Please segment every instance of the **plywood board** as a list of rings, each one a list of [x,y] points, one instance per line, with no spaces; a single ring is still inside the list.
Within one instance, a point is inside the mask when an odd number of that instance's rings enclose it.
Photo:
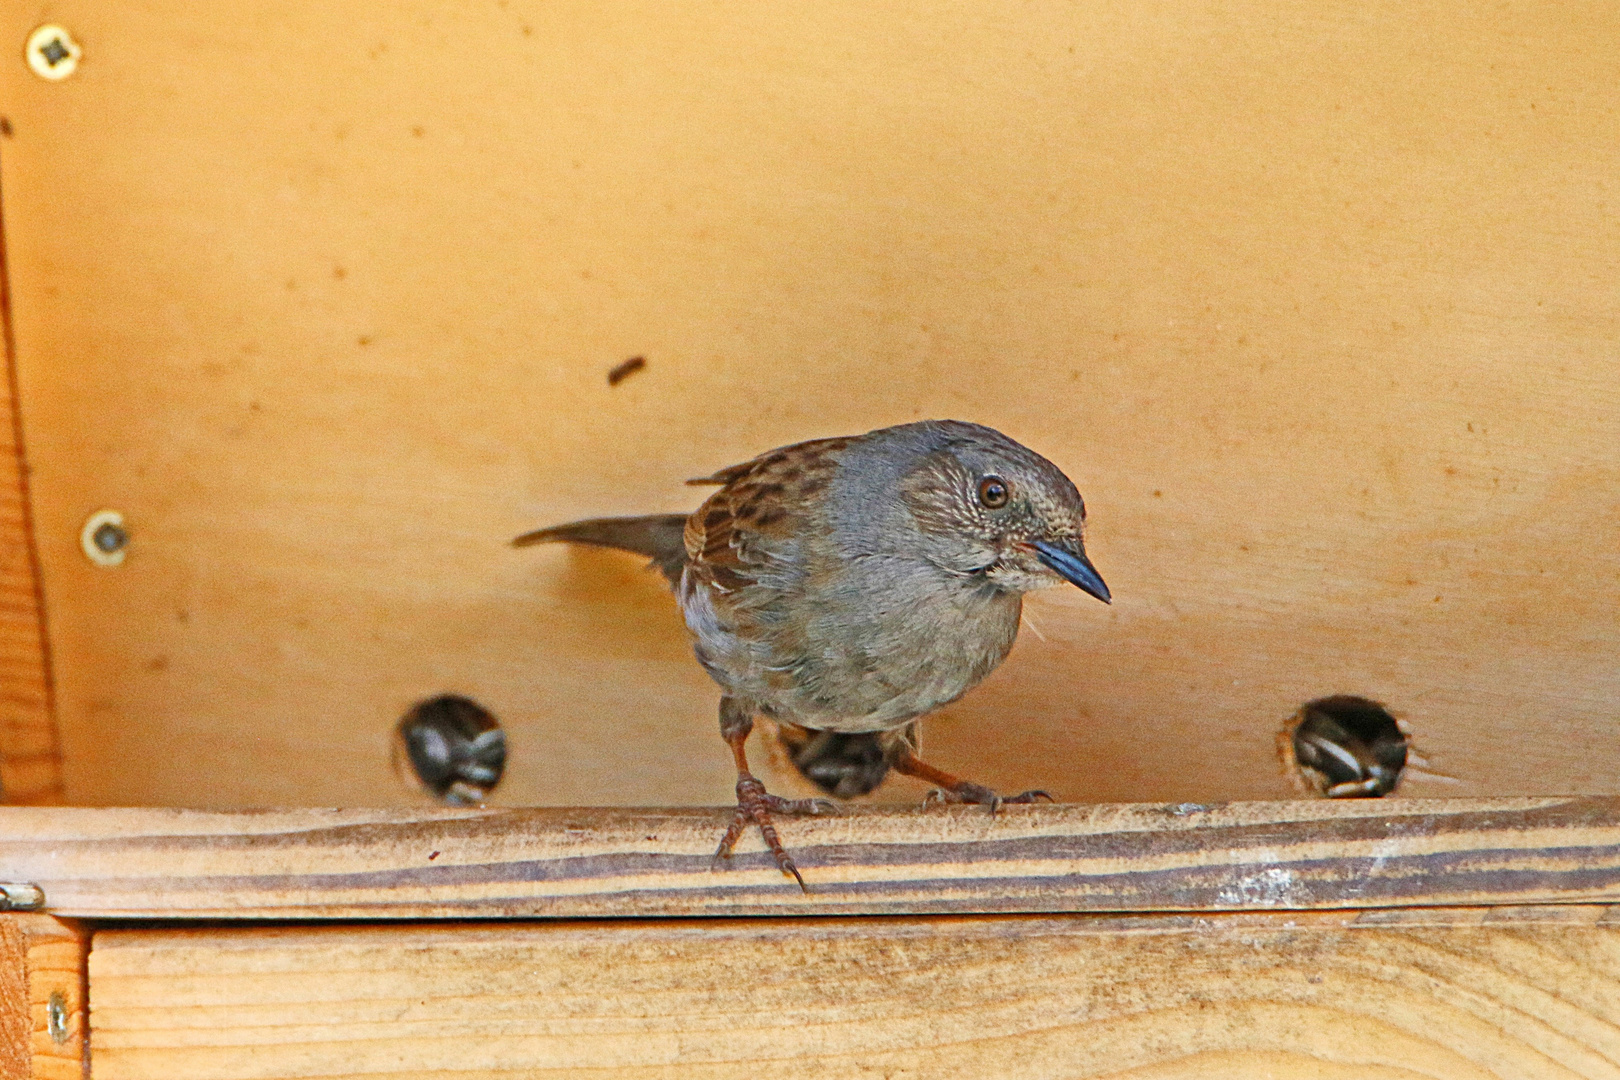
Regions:
[[[782,443],[936,415],[981,420],[1024,440],[1068,470],[1089,498],[1092,553],[1118,599],[1109,609],[1074,591],[1041,596],[1008,664],[924,732],[940,764],[1006,790],[1041,786],[1068,800],[1212,800],[1289,794],[1273,737],[1304,700],[1341,691],[1379,698],[1409,722],[1440,781],[1412,781],[1412,795],[1620,792],[1620,547],[1620,292],[1618,8],[1376,4],[1036,5],[822,3],[810,8],[634,2],[98,4],[61,0],[49,10],[84,46],[78,73],[56,84],[34,78],[18,57],[36,9],[0,15],[0,97],[13,134],[0,145],[20,376],[72,801],[198,805],[376,804],[411,799],[387,765],[389,727],[414,700],[447,690],[471,694],[507,724],[513,752],[502,803],[723,803],[733,790],[713,703],[662,583],[628,556],[505,547],[518,531],[579,516],[688,509],[683,481]],[[81,523],[104,506],[126,514],[134,541],[122,568],[92,567],[77,548]],[[647,368],[611,387],[607,371],[638,354]]]
[[[1620,799],[1569,800],[1313,802],[1195,806],[1010,807],[994,817],[978,807],[929,811],[864,808],[836,817],[783,823],[781,831],[804,873],[805,890],[780,873],[756,836],[747,836],[729,865],[714,860],[715,845],[729,818],[718,810],[539,809],[498,811],[236,811],[0,809],[0,870],[40,886],[53,913],[101,918],[354,918],[711,916],[813,914],[1301,910],[1620,901]]]
[[[496,1078],[549,1076],[742,1078],[854,1076],[1101,1077],[1153,1080],[1340,1080],[1612,1078],[1620,1074],[1620,925],[1610,909],[1451,912],[1372,920],[1351,914],[1189,917],[806,920],[264,930],[98,932],[90,959],[94,1080],[251,1080],[311,1076]]]

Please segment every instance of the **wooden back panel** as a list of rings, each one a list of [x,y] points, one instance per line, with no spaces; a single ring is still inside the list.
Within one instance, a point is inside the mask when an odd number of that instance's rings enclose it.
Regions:
[[[290,2],[112,6],[65,0],[50,11],[84,46],[79,72],[57,84],[0,62],[0,92],[13,134],[0,144],[19,374],[70,801],[149,804],[388,803],[411,798],[387,766],[389,729],[408,704],[443,690],[472,694],[504,720],[513,750],[501,803],[724,802],[733,782],[714,728],[714,689],[693,663],[664,585],[626,556],[506,547],[518,531],[577,516],[686,509],[695,497],[680,481],[790,441],[938,415],[982,420],[1028,443],[1071,472],[1092,506],[1091,549],[1118,602],[1054,592],[1029,605],[1033,624],[1004,668],[924,733],[932,757],[987,783],[1086,801],[1276,797],[1292,790],[1273,749],[1281,725],[1307,698],[1348,691],[1388,702],[1446,783],[1411,783],[1411,794],[1619,791],[1620,402],[1615,195],[1620,143],[1611,61],[1620,45],[1620,10],[1240,2],[1217,10],[1100,3],[1012,11],[955,0],[906,7],[832,2],[797,11],[729,4],[501,3],[473,8]],[[134,540],[123,567],[96,568],[78,550],[80,524],[104,506],[125,514]],[[0,15],[0,39],[21,46],[33,9]],[[638,354],[648,367],[613,387],[606,371]]]

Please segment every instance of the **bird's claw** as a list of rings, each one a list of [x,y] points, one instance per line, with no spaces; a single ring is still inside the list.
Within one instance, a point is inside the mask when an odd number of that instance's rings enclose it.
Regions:
[[[1026,791],[1017,795],[1002,797],[991,789],[969,781],[962,781],[949,788],[933,788],[924,798],[924,807],[940,803],[980,804],[988,807],[992,816],[1003,804],[1028,804],[1043,800],[1052,803],[1053,797],[1047,792],[1039,789]]]
[[[825,799],[813,798],[791,800],[767,793],[762,782],[750,775],[739,778],[736,789],[738,802],[733,820],[723,837],[715,854],[716,864],[729,859],[737,842],[750,825],[757,825],[781,872],[796,879],[802,891],[809,892],[794,861],[784,848],[771,820],[771,814],[796,815],[816,815],[839,812],[837,806]]]

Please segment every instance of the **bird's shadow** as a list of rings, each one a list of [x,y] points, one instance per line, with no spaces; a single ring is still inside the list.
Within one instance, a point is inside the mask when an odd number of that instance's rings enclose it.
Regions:
[[[601,655],[622,659],[645,659],[663,661],[692,661],[689,639],[674,598],[664,578],[639,555],[585,546],[557,545],[554,555],[532,573],[542,580],[551,600],[566,610],[581,639],[601,644]]]

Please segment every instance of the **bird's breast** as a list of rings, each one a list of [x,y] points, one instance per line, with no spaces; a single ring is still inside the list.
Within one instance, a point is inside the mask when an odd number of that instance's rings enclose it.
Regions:
[[[852,732],[890,729],[956,699],[988,675],[1005,658],[1017,635],[1021,605],[1018,596],[908,561],[871,559],[836,568],[836,572],[807,574],[798,589],[745,596],[686,586],[682,604],[700,661],[729,694],[753,700],[768,713],[814,729]]]

